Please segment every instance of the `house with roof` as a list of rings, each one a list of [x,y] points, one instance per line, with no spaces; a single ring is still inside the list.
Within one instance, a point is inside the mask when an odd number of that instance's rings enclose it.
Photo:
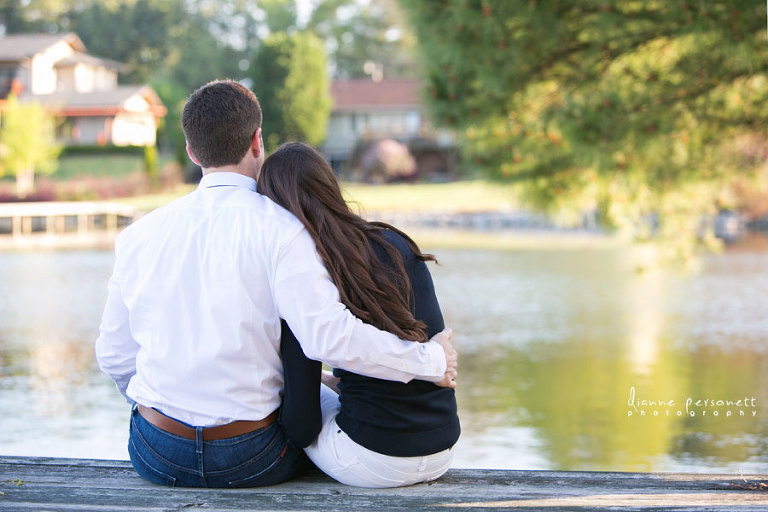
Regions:
[[[118,85],[118,73],[126,70],[126,66],[114,61],[89,55],[82,41],[73,33],[63,34],[13,34],[0,37],[0,111],[9,94],[13,93],[22,101],[32,101],[40,103],[59,119],[57,134],[62,143],[68,145],[85,145],[150,146],[155,145],[158,120],[168,112],[157,95],[150,87],[143,85]]]
[[[416,160],[420,175],[437,175],[451,173],[455,164],[454,141],[451,132],[436,129],[430,125],[419,91],[421,82],[415,79],[383,79],[377,81],[366,79],[332,80],[331,93],[333,104],[328,124],[326,140],[321,148],[337,174],[347,174],[367,145],[380,140],[391,139],[407,145]]]

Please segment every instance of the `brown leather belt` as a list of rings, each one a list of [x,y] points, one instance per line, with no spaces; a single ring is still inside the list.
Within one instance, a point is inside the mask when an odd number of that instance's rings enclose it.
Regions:
[[[265,418],[257,421],[253,421],[241,420],[222,425],[210,427],[204,427],[202,430],[202,437],[204,441],[220,440],[238,436],[269,426],[275,421],[278,415],[278,411],[276,410]],[[192,440],[196,439],[196,429],[167,416],[154,409],[138,404],[138,411],[144,419],[156,427],[173,434]]]

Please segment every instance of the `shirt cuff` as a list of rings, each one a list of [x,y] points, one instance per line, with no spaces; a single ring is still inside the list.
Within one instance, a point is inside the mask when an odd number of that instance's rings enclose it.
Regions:
[[[417,343],[413,342],[416,346],[417,361],[410,357],[395,357],[388,355],[380,354],[378,363],[391,369],[401,374],[398,380],[405,382],[415,379],[433,382],[437,382],[441,380],[445,373],[447,365],[444,351],[441,345],[433,341],[425,343]]]
[[[113,379],[120,394],[126,399],[127,403],[131,404],[135,401],[127,395],[127,388],[133,375],[135,375],[135,372],[132,373],[125,375],[112,376]]]

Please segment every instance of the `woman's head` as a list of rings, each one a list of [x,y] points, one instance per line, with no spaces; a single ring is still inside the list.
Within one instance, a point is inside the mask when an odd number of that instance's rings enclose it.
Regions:
[[[425,324],[414,319],[409,306],[411,290],[402,255],[382,234],[383,230],[394,231],[406,239],[416,257],[423,260],[435,259],[428,255],[422,255],[414,243],[405,235],[387,224],[367,222],[351,211],[343,197],[333,171],[322,155],[308,145],[300,143],[288,143],[281,146],[266,159],[258,179],[258,191],[294,214],[307,228],[330,275],[339,292],[341,300],[355,316],[383,330],[395,333],[401,338],[427,342]],[[384,249],[391,264],[384,265],[370,244],[372,239]]]
[[[332,170],[321,154],[305,143],[284,143],[266,159],[258,179],[258,191],[293,213],[306,225],[308,221],[317,222],[319,218],[333,213],[337,215],[352,214],[343,198],[338,183]]]

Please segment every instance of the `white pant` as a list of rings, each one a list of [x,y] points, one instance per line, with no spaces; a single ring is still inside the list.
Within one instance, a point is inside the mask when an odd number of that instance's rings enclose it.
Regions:
[[[443,475],[451,465],[454,453],[451,448],[428,456],[408,457],[399,457],[384,455],[370,450],[354,442],[338,427],[335,418],[340,410],[340,404],[338,394],[321,384],[321,402],[323,427],[316,441],[304,450],[319,469],[341,483],[352,486],[378,488],[404,486],[436,479]]]

